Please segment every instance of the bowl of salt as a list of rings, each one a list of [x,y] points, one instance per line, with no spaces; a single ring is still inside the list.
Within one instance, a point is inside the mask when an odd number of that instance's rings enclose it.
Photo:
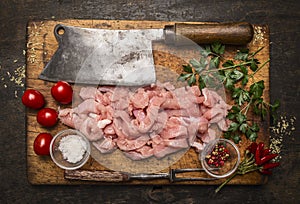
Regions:
[[[68,129],[59,132],[55,135],[51,142],[50,147],[50,155],[54,163],[58,166],[63,169],[69,170],[73,170],[77,169],[81,167],[88,161],[90,154],[91,149],[90,144],[86,137],[80,132],[74,129]]]

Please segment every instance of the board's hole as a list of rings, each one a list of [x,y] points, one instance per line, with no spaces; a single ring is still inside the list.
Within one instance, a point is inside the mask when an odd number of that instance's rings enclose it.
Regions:
[[[59,27],[57,30],[57,34],[61,36],[65,33],[65,29],[63,27]]]

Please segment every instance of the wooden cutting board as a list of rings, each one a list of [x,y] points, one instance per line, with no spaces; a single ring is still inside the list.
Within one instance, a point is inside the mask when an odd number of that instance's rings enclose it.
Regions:
[[[27,61],[26,74],[26,84],[27,88],[33,88],[38,90],[45,96],[46,106],[56,109],[60,106],[63,108],[68,106],[63,106],[55,102],[50,93],[50,90],[53,83],[39,80],[38,76],[46,64],[51,58],[59,45],[54,37],[53,30],[56,24],[61,24],[91,28],[116,29],[156,28],[162,28],[166,25],[174,24],[176,22],[148,21],[129,21],[107,20],[64,20],[62,21],[29,22],[27,30],[27,48],[26,57]],[[33,142],[37,135],[42,132],[48,132],[54,135],[61,130],[69,128],[59,122],[54,128],[42,128],[36,121],[36,115],[37,111],[26,109],[26,124],[27,129],[26,133],[27,149],[27,167],[28,179],[31,184],[105,184],[100,182],[78,181],[71,181],[64,178],[64,171],[55,165],[49,156],[37,156],[33,150]],[[247,46],[252,52],[261,47],[265,47],[262,51],[258,53],[257,57],[260,62],[266,62],[269,58],[269,30],[267,26],[263,25],[254,25],[254,36],[251,42]],[[197,154],[194,149],[190,149],[180,160],[161,172],[168,172],[170,168],[199,168],[201,167]],[[228,184],[258,185],[265,183],[268,179],[257,172],[253,172],[242,176],[237,176]],[[255,80],[264,80],[265,84],[264,99],[269,102],[269,64],[259,71],[255,76]],[[258,138],[258,142],[262,141],[269,145],[269,121],[260,122],[261,129]],[[146,184],[165,185],[170,184],[168,180],[159,180],[141,181],[135,180],[120,184]],[[108,170],[91,158],[82,168],[88,170]],[[215,181],[193,181],[174,183],[177,184],[211,185],[220,184],[223,180],[217,180]],[[226,56],[232,57],[234,52],[241,47],[233,46],[226,46]],[[243,158],[245,147],[251,143],[244,138],[239,145],[240,150]],[[193,174],[185,174],[185,176],[196,176]],[[205,173],[198,173],[197,176],[205,175]],[[250,116],[254,120],[260,120],[258,118]]]

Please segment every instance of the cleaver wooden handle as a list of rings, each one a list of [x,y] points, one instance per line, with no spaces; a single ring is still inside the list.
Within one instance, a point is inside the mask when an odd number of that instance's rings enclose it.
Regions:
[[[178,34],[190,39],[195,42],[199,44],[209,44],[217,41],[223,43],[223,44],[242,45],[249,43],[252,39],[253,35],[253,28],[251,24],[246,22],[240,22],[236,23],[203,23],[199,24],[187,23],[175,23],[175,25],[165,26],[165,38],[168,43],[175,43],[175,44],[184,42],[184,40],[178,38]],[[177,35],[174,35],[174,31],[177,34]]]
[[[107,182],[120,182],[127,181],[130,179],[128,175],[124,173],[112,171],[103,171],[81,170],[65,170],[64,175],[65,179],[76,180],[94,181]]]

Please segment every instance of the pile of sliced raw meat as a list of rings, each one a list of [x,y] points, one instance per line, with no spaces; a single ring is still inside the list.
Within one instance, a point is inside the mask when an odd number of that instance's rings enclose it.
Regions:
[[[125,87],[102,86],[98,87],[82,87],[79,94],[82,100],[78,106],[59,110],[59,118],[64,124],[81,131],[101,153],[109,153],[118,148],[128,157],[134,160],[139,160],[151,157],[161,158],[172,153],[194,146],[198,150],[203,148],[203,144],[207,143],[216,138],[216,132],[210,126],[215,123],[222,130],[227,130],[229,121],[226,118],[227,112],[231,107],[225,103],[223,99],[215,92],[207,89],[202,89],[202,94],[197,86],[176,88],[168,83],[163,84],[155,84],[141,88]]]

